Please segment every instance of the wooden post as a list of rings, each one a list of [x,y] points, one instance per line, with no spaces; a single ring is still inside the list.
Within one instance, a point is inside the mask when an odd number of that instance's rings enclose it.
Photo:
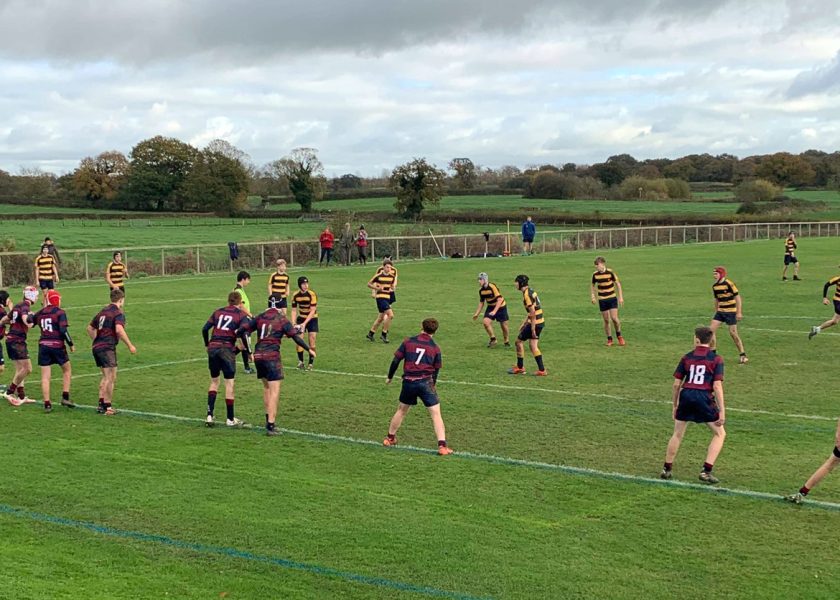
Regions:
[[[398,237],[396,240],[396,260],[399,261],[400,259],[400,241]]]
[[[442,240],[442,251],[444,256],[447,256],[446,245],[446,243],[447,237],[443,237]]]
[[[609,249],[612,249],[612,229],[609,230],[609,234],[608,243]]]
[[[4,287],[3,283],[3,279],[2,260],[2,256],[0,256],[0,288],[2,288]]]
[[[161,252],[161,275],[164,276],[166,275],[165,268],[165,251],[162,247]]]
[[[261,251],[261,268],[265,270],[265,245],[261,243],[260,247]]]
[[[669,246],[673,244],[672,237],[673,239],[673,229],[671,228],[669,228]]]
[[[86,251],[84,254],[84,261],[85,281],[89,280],[89,269],[88,258],[88,254]]]
[[[593,250],[597,250],[597,232],[593,231],[592,235],[593,243]]]
[[[375,262],[376,258],[375,257],[375,240],[371,239],[370,242],[371,242],[370,246],[371,250],[371,261]]]
[[[294,242],[290,242],[289,257],[290,255],[290,266],[293,267],[295,266],[294,253]]]
[[[629,230],[627,229],[625,229],[625,247],[628,247],[629,245]]]
[[[659,245],[658,240],[658,235],[659,229],[657,228],[655,228],[655,244],[653,244],[657,246]]]
[[[200,258],[200,248],[198,245],[196,248],[196,273],[199,274],[201,273]]]
[[[686,228],[687,227],[683,226],[683,244],[685,245],[687,241],[687,237]]]
[[[423,257],[423,238],[421,237],[419,241],[420,242],[419,247],[419,257],[422,261]]]
[[[465,236],[464,239],[464,257],[465,259],[468,255],[468,243],[467,236]]]
[[[580,250],[580,232],[577,232],[576,250]]]

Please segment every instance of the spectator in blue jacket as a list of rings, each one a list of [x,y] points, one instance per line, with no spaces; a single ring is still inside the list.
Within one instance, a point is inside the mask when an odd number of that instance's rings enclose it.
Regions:
[[[523,252],[530,255],[532,252],[532,243],[533,243],[536,231],[536,226],[531,216],[528,216],[522,225]]]

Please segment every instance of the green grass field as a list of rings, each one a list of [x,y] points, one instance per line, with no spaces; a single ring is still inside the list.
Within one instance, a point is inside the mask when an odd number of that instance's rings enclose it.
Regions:
[[[365,284],[373,269],[345,268],[306,271],[318,296],[321,329],[315,372],[287,371],[278,419],[286,434],[278,439],[262,436],[261,385],[251,376],[237,374],[237,413],[255,429],[204,428],[207,375],[199,328],[232,287],[229,275],[128,281],[127,328],[139,351],[133,357],[121,346],[114,418],[95,415],[97,378],[83,326],[106,301],[103,285],[69,285],[61,289],[75,339],[73,397],[83,408],[44,415],[39,405],[0,408],[0,436],[7,455],[0,465],[0,587],[7,598],[563,598],[567,597],[688,598],[835,598],[836,529],[840,523],[840,474],[826,479],[802,508],[786,505],[780,497],[795,490],[832,450],[837,415],[832,376],[839,333],[831,330],[808,342],[807,327],[831,316],[820,302],[822,283],[836,272],[836,239],[801,240],[802,282],[780,282],[781,241],[620,250],[607,255],[624,284],[623,330],[628,346],[605,348],[598,310],[588,302],[592,252],[482,260],[433,260],[402,264],[392,339],[415,334],[423,316],[438,316],[444,365],[438,386],[453,456],[437,458],[431,424],[422,407],[409,414],[394,450],[380,447],[400,389],[383,383],[395,344],[369,343],[363,337],[376,312]],[[715,470],[727,492],[715,492],[696,481],[709,437],[701,427],[691,427],[675,464],[675,482],[656,480],[671,431],[670,396],[673,368],[691,347],[692,329],[711,318],[711,267],[725,263],[745,299],[741,331],[751,362],[739,367],[732,341],[722,334],[719,347],[726,362],[727,442]],[[542,300],[548,322],[541,343],[550,377],[506,376],[514,357],[512,349],[487,349],[483,328],[469,319],[477,304],[476,273],[486,270],[507,295],[515,327],[524,313],[511,284],[516,273],[526,272]],[[255,306],[263,296],[266,274],[258,275],[249,290]],[[30,397],[41,398],[36,377],[26,385]],[[286,367],[295,365],[291,347],[284,345]]]
[[[90,209],[33,205],[26,205],[4,204],[0,203],[0,214],[9,215],[54,214],[67,214],[68,216],[76,214],[120,214],[126,211],[98,209]]]

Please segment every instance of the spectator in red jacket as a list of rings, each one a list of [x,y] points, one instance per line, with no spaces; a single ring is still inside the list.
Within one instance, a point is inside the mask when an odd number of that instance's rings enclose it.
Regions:
[[[368,243],[368,235],[365,229],[364,225],[361,225],[358,233],[355,239],[358,250],[360,264],[365,265],[367,260],[366,250]]]
[[[321,266],[326,257],[326,266],[328,267],[331,259],[334,243],[334,235],[330,230],[328,225],[320,235],[319,239],[321,252],[320,251],[319,267]]]

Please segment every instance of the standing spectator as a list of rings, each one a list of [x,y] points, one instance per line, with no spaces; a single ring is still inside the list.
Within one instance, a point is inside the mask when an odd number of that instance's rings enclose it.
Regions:
[[[340,236],[339,242],[341,247],[342,255],[342,263],[346,266],[350,266],[351,260],[352,247],[354,242],[354,238],[350,223],[345,223],[344,227]]]
[[[528,216],[522,225],[523,252],[528,255],[532,253],[532,244],[535,238],[536,228],[531,216]]]
[[[328,267],[332,256],[334,241],[334,235],[330,230],[329,226],[326,226],[324,230],[320,235],[319,239],[321,252],[320,251],[319,268],[326,257],[326,266]]]
[[[48,254],[54,258],[57,264],[60,264],[60,259],[58,251],[50,237],[46,237],[42,246],[47,248]]]
[[[356,237],[356,243],[358,251],[359,259],[360,264],[366,265],[367,256],[366,253],[368,235],[365,229],[364,225],[361,225],[358,233]]]

